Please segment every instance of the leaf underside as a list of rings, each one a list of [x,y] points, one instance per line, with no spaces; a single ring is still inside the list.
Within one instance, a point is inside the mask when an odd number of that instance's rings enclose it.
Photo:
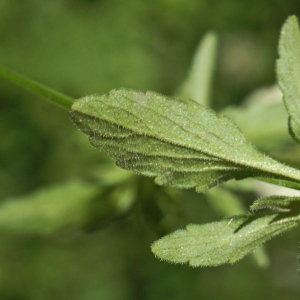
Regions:
[[[225,218],[218,222],[211,223],[200,225],[188,225],[186,230],[179,230],[155,242],[152,246],[152,250],[156,256],[164,260],[175,263],[188,263],[193,267],[204,266],[216,266],[227,263],[233,263],[239,260],[254,250],[264,242],[275,236],[288,230],[298,225],[299,219],[299,198],[291,197],[273,197],[265,198],[265,200],[261,199],[256,202],[262,201],[262,207],[273,201],[273,206],[286,206],[284,212],[268,214],[249,214],[241,215]],[[292,204],[297,207],[296,212],[286,207]],[[261,207],[257,204],[255,210]],[[286,201],[286,205],[283,205],[284,201]]]
[[[116,160],[117,165],[125,169],[130,170],[142,175],[156,177],[156,184],[173,186],[181,188],[191,188],[196,187],[197,191],[202,192],[231,179],[242,179],[248,177],[269,177],[283,179],[288,175],[296,173],[294,169],[284,166],[258,151],[245,137],[239,128],[227,117],[223,115],[218,115],[208,108],[203,106],[192,100],[183,100],[173,97],[167,97],[154,92],[148,92],[144,93],[126,89],[112,90],[108,95],[94,95],[85,97],[74,104],[70,112],[71,117],[80,130],[87,134],[92,145]]]

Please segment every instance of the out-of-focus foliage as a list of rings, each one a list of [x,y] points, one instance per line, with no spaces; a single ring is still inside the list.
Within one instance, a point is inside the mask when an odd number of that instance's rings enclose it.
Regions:
[[[0,198],[4,205],[13,205],[17,201],[27,201],[39,190],[47,191],[55,186],[65,187],[67,182],[82,181],[96,188],[97,194],[86,216],[78,223],[49,236],[37,236],[29,232],[21,234],[2,228],[0,238],[0,299],[76,299],[195,299],[200,297],[204,299],[298,299],[300,287],[295,263],[296,257],[292,236],[299,233],[295,231],[273,241],[267,246],[272,262],[271,269],[261,272],[250,257],[233,266],[216,269],[191,269],[185,266],[174,266],[156,260],[150,250],[150,244],[162,235],[183,227],[189,223],[203,223],[215,220],[220,212],[214,203],[211,208],[204,195],[154,185],[153,180],[117,171],[108,172],[109,159],[90,146],[86,138],[76,130],[65,112],[0,80]],[[220,49],[212,105],[218,109],[230,104],[237,104],[256,87],[275,83],[274,68],[279,30],[283,22],[289,14],[300,14],[299,1],[246,1],[229,0],[214,2],[207,0],[172,0],[154,1],[146,0],[111,1],[55,0],[33,1],[3,0],[0,4],[0,63],[12,69],[76,98],[95,93],[105,93],[112,89],[122,87],[156,91],[172,96],[189,72],[189,65],[198,42],[208,30],[214,30],[220,35]],[[270,140],[274,154],[284,155],[286,161],[295,160],[296,150],[285,151],[289,145],[287,126],[276,135],[273,123],[268,128],[274,131]],[[262,132],[255,132],[246,119],[239,116],[244,108],[237,108],[236,120],[247,136],[262,149],[268,151],[267,133],[261,138]],[[255,197],[255,190],[236,188],[233,183],[225,196],[243,199],[244,206],[248,207]],[[280,110],[277,123],[286,118]],[[221,193],[215,193],[211,198],[218,199]],[[12,214],[10,220],[13,225],[16,214]],[[258,120],[268,119],[268,114]],[[72,199],[66,199],[66,203],[72,203]],[[232,199],[227,201],[229,208]]]
[[[277,71],[278,83],[283,93],[283,97],[286,108],[290,118],[289,123],[289,131],[293,138],[299,143],[299,139],[294,131],[292,124],[296,124],[299,132],[300,120],[299,104],[300,88],[299,90],[300,78],[299,68],[300,62],[300,35],[298,21],[296,16],[291,16],[285,23],[282,29],[279,44],[279,58],[277,61]]]
[[[193,60],[191,64],[191,68],[186,80],[183,83],[178,90],[177,94],[179,98],[184,99],[192,99],[197,102],[203,105],[210,106],[212,87],[213,80],[217,56],[218,44],[218,36],[212,32],[208,32],[203,38],[199,44],[195,52]]]
[[[242,129],[245,134],[256,146],[265,151],[276,153],[284,152],[287,146],[292,147],[294,143],[293,142],[287,131],[287,120],[288,116],[282,100],[282,94],[278,86],[274,85],[275,86],[261,88],[256,90],[252,93],[244,100],[243,104],[237,107],[229,106],[222,112],[231,117]]]

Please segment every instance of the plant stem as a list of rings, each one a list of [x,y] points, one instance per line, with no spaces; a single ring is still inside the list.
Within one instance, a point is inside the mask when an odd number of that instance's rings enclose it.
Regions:
[[[284,187],[293,189],[298,190],[300,190],[300,188],[299,179],[298,182],[284,180],[271,178],[262,178],[254,177],[254,179],[268,183],[281,186]]]
[[[75,100],[75,99],[54,90],[37,82],[22,75],[16,73],[5,68],[0,65],[0,76],[9,81],[14,83],[19,86],[26,89],[35,94],[41,96],[45,98],[49,101],[65,109],[70,110],[71,107]]]

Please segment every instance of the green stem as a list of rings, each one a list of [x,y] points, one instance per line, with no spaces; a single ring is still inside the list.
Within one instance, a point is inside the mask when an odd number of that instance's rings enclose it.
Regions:
[[[269,178],[261,178],[255,177],[254,179],[276,185],[293,189],[300,190],[300,183],[298,182],[284,180]]]
[[[75,99],[54,90],[41,84],[22,75],[20,75],[1,66],[0,67],[0,76],[9,81],[14,83],[19,86],[26,89],[35,94],[41,96],[45,98],[49,101],[65,109],[70,110],[71,107],[75,100]]]

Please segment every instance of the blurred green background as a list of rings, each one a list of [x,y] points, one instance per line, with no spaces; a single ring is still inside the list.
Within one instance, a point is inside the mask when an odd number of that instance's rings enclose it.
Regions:
[[[86,137],[77,130],[70,120],[67,112],[0,79],[0,299],[18,300],[57,299],[109,299],[113,300],[134,299],[286,299],[299,299],[300,283],[297,269],[298,229],[276,238],[265,245],[271,265],[262,269],[257,258],[249,256],[237,264],[213,268],[194,269],[184,265],[173,265],[157,260],[150,250],[151,243],[163,235],[189,224],[215,221],[228,213],[237,213],[245,210],[262,192],[253,181],[217,189],[205,195],[163,187],[155,186],[152,179],[140,177],[119,169],[105,156],[90,146]],[[230,0],[126,0],[0,0],[0,64],[76,98],[95,93],[105,93],[112,89],[122,87],[156,91],[168,95],[173,95],[187,76],[193,55],[198,43],[208,30],[213,30],[219,34],[218,58],[212,96],[212,106],[217,110],[224,110],[231,115],[258,147],[287,162],[296,166],[299,153],[287,133],[286,116],[279,92],[271,88],[254,93],[242,106],[238,107],[249,93],[260,87],[275,84],[274,70],[280,27],[289,14],[300,15],[299,1],[291,0],[270,1]]]

